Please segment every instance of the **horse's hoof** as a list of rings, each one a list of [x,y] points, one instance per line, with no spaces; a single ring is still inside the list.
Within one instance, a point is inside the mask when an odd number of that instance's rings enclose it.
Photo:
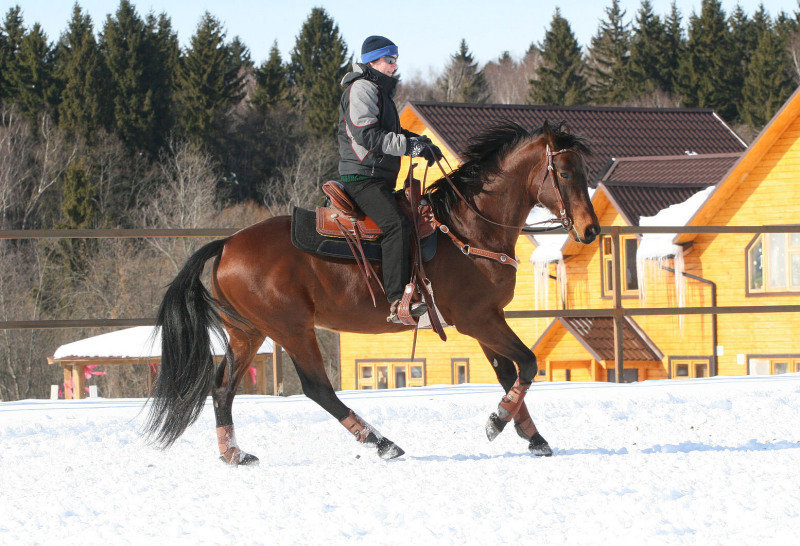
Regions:
[[[255,456],[247,453],[241,452],[240,456],[236,457],[232,461],[228,461],[224,456],[220,456],[219,460],[227,464],[233,466],[257,466],[260,464],[260,460]]]
[[[391,441],[386,438],[381,438],[377,443],[377,450],[381,459],[388,460],[402,456],[405,452],[401,448]]]
[[[507,423],[507,421],[505,421],[498,416],[497,413],[492,413],[489,418],[486,424],[485,430],[489,441],[493,441],[503,430]]]
[[[259,458],[253,455],[245,453],[241,460],[239,461],[238,466],[259,466],[260,462]]]
[[[528,449],[533,455],[541,457],[549,457],[553,454],[552,450],[546,440],[545,440],[538,432],[531,437]]]

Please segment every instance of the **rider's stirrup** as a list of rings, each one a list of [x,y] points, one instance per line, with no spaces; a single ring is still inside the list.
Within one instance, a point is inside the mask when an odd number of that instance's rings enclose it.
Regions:
[[[410,314],[413,318],[417,319],[426,313],[427,313],[428,309],[427,305],[423,302],[415,302],[410,305]],[[401,300],[397,299],[390,305],[390,313],[387,318],[387,322],[402,323],[402,322],[398,316],[398,311]]]

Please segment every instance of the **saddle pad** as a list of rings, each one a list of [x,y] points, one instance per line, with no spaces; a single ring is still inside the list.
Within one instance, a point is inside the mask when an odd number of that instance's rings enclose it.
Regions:
[[[327,237],[319,234],[316,229],[316,215],[315,211],[294,207],[292,214],[291,227],[291,240],[293,245],[300,250],[324,256],[355,260],[347,243],[343,238]],[[427,262],[433,258],[436,252],[437,244],[437,236],[435,232],[422,239],[422,252],[423,262]],[[380,238],[374,241],[363,240],[362,244],[366,257],[371,261],[381,262],[381,255]]]

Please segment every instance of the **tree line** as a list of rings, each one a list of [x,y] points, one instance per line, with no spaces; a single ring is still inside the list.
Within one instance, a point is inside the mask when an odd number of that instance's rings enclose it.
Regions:
[[[320,7],[311,10],[285,60],[274,42],[264,62],[256,65],[241,38],[228,36],[223,22],[206,12],[183,49],[167,13],[141,15],[130,0],[120,0],[116,10],[98,23],[76,2],[64,32],[52,42],[37,23],[28,26],[18,5],[7,10],[0,24],[0,229],[135,227],[238,227],[287,210],[292,204],[311,206],[320,200],[319,182],[337,176],[336,130],[341,79],[355,58],[332,16]],[[556,10],[543,39],[518,59],[506,52],[480,67],[463,39],[442,72],[400,80],[396,101],[401,108],[409,99],[464,102],[711,107],[745,134],[755,134],[792,92],[798,79],[800,12],[770,17],[762,6],[750,16],[740,8],[727,15],[718,0],[703,0],[699,10],[685,21],[674,5],[668,15],[655,14],[648,0],[644,0],[632,19],[612,0],[588,47],[579,45],[567,20]],[[40,318],[133,317],[153,316],[163,290],[187,256],[202,240],[0,241],[0,316],[4,321]],[[98,331],[0,331],[0,399],[45,396],[60,374],[44,362],[57,344]],[[143,395],[144,373],[112,369],[100,381],[106,395]]]
[[[86,147],[76,162],[84,167],[85,188],[70,188],[72,200],[96,200],[91,191],[93,149],[112,138],[129,153],[155,160],[169,151],[170,141],[187,141],[200,152],[209,154],[219,166],[218,198],[225,202],[255,201],[273,205],[304,146],[320,146],[332,152],[341,79],[354,59],[333,18],[322,8],[313,8],[300,30],[288,59],[283,60],[275,42],[263,64],[255,66],[248,48],[238,36],[228,40],[223,23],[207,12],[203,15],[186,48],[181,48],[167,13],[140,15],[130,0],[121,0],[116,10],[97,27],[77,2],[59,40],[51,43],[38,23],[26,28],[19,5],[9,9],[0,28],[0,101],[33,122],[45,116],[68,137],[79,139]],[[612,0],[587,48],[580,46],[568,22],[557,8],[541,43],[532,43],[521,60],[505,52],[480,68],[463,39],[442,73],[401,82],[398,101],[431,100],[470,102],[710,107],[728,122],[757,132],[792,92],[798,80],[798,65],[800,12],[770,16],[762,5],[750,16],[740,6],[726,15],[719,0],[702,0],[700,11],[684,19],[674,3],[669,14],[655,14],[650,0],[644,0],[631,19],[616,0]],[[85,225],[113,222],[113,216],[102,218],[61,218],[62,222]],[[119,207],[136,207],[137,193],[123,187]],[[328,160],[325,174],[335,177],[335,161]],[[73,210],[91,212],[90,205],[76,203]]]
[[[662,107],[676,106],[713,108],[727,122],[742,129],[746,136],[756,134],[792,93],[800,80],[800,10],[792,13],[781,12],[773,19],[761,4],[751,16],[739,6],[726,15],[719,0],[702,0],[699,12],[690,14],[686,22],[673,1],[669,14],[656,14],[650,1],[643,0],[633,17],[628,17],[618,0],[612,0],[587,48],[582,48],[567,21],[556,8],[542,41],[531,45],[522,60],[515,60],[505,53],[479,70],[464,40],[435,85],[420,86],[428,97],[469,102],[521,102],[556,105],[612,105]]]

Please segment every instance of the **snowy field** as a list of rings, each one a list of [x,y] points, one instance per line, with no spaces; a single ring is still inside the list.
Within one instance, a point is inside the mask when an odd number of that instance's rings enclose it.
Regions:
[[[533,458],[510,426],[493,444],[487,441],[482,427],[502,395],[499,387],[487,385],[437,386],[393,391],[341,393],[347,403],[407,452],[402,458],[386,462],[358,444],[334,421],[305,397],[238,396],[234,408],[239,444],[262,459],[259,467],[230,468],[218,463],[212,412],[209,407],[172,449],[162,452],[145,445],[138,435],[143,400],[24,401],[0,404],[0,544],[234,543],[239,544],[510,544],[796,544],[800,529],[800,374],[778,376],[657,381],[627,385],[560,383],[534,385],[527,398],[531,414],[556,452],[551,459]]]

